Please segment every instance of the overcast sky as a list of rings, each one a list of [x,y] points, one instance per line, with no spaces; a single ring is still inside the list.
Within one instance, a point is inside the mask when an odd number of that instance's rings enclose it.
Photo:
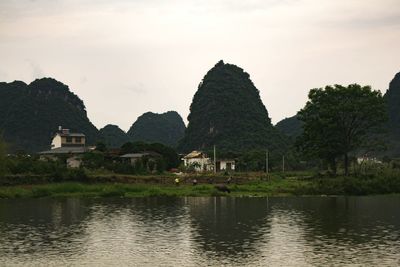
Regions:
[[[170,110],[177,110],[186,121],[192,99],[199,83],[208,70],[220,60],[240,66],[247,72],[258,89],[274,123],[286,117],[294,115],[306,102],[309,89],[337,83],[341,84],[360,83],[385,92],[391,79],[400,69],[400,0],[180,0],[30,0],[0,0],[0,81],[22,80],[28,83],[37,78],[52,77],[68,85],[85,103],[90,119],[99,129],[109,123],[118,125],[126,131],[141,113],[149,111],[160,113]]]

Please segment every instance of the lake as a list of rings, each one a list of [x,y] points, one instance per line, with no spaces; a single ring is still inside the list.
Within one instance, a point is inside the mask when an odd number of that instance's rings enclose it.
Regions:
[[[0,200],[0,266],[185,266],[351,266],[400,266],[400,196],[368,196],[364,197],[299,197],[245,198],[205,197],[114,199],[110,198],[94,199],[75,198],[59,199],[22,199]]]

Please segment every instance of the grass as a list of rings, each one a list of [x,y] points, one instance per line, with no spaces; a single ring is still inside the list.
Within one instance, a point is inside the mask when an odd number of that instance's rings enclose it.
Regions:
[[[230,185],[231,193],[223,193],[215,189],[213,185],[207,184],[203,184],[195,186],[189,185],[181,185],[177,186],[173,185],[132,184],[115,183],[117,184],[104,183],[89,184],[74,182],[55,183],[39,185],[24,185],[0,187],[0,198],[18,198],[62,197],[74,196],[85,197],[139,197],[162,196],[231,196],[256,196],[279,195],[289,195],[294,193],[299,183],[306,183],[304,182],[284,180],[283,179],[266,182],[256,181],[248,184],[238,185]]]
[[[268,177],[249,173],[247,178],[234,179],[239,183],[229,185],[231,193],[223,193],[215,189],[214,185],[206,184],[207,179],[203,177],[203,182],[195,186],[190,185],[191,178],[189,178],[179,186],[172,184],[174,177],[157,178],[153,177],[142,177],[134,183],[129,183],[130,177],[121,180],[97,179],[89,179],[90,183],[74,182],[66,182],[26,185],[0,186],[0,198],[31,198],[54,197],[140,197],[163,196],[231,196],[235,197],[248,196],[280,196],[303,195],[359,195],[400,193],[400,171],[389,171],[384,169],[373,175],[361,175],[349,177],[340,176],[333,178],[325,177],[314,177],[309,173],[296,173],[272,174]],[[227,177],[223,176],[218,180],[214,179],[215,183],[223,183]],[[236,177],[243,177],[242,173]]]

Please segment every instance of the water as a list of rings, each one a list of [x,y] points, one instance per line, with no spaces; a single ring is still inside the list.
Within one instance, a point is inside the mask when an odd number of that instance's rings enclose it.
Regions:
[[[101,199],[58,199],[0,200],[0,266],[185,266],[388,266],[400,266],[400,196],[373,196],[367,197],[247,198],[189,198]]]

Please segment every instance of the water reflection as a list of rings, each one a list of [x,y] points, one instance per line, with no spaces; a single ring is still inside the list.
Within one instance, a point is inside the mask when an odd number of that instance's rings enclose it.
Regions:
[[[47,257],[57,257],[59,253],[65,255],[66,257],[85,252],[82,245],[85,240],[85,223],[90,214],[82,204],[79,199],[70,199],[60,202],[51,202],[48,200],[11,200],[0,203],[0,231],[1,235],[0,244],[0,260],[5,255],[11,255],[14,257],[28,260],[40,257],[44,251],[48,251]]]
[[[331,265],[392,266],[400,264],[400,230],[399,195],[386,197],[290,198],[155,198],[133,199],[60,199],[0,200],[0,265],[41,265],[52,266],[73,265],[104,266],[116,265],[123,266],[246,266],[312,266]]]
[[[208,259],[213,264],[244,264],[252,258],[256,257],[260,252],[254,241],[260,238],[260,229],[266,230],[270,227],[266,219],[269,212],[268,203],[265,199],[235,198],[191,198],[187,200],[190,208],[190,221],[194,239],[196,250],[200,257]]]

